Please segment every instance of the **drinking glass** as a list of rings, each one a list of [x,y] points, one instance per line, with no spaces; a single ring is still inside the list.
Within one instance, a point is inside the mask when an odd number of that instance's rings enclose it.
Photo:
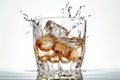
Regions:
[[[31,23],[31,24],[33,28],[33,42],[35,57],[39,74],[40,77],[51,78],[60,79],[70,77],[68,78],[80,77],[81,75],[81,67],[84,57],[85,51],[86,33],[86,23],[87,21],[81,18],[60,17],[59,17],[48,17],[44,18],[41,18],[32,20]]]

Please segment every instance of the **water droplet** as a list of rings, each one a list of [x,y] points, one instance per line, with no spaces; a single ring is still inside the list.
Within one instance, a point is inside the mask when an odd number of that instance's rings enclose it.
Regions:
[[[28,31],[24,34],[26,35],[31,32],[29,31]]]
[[[88,15],[88,17],[91,17],[91,15]]]
[[[70,12],[72,8],[72,6],[69,6],[68,9],[69,17],[71,17],[71,12]]]

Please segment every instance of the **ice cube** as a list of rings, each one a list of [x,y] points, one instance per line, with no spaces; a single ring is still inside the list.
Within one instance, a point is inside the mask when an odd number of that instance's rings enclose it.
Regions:
[[[47,52],[45,51],[43,51],[38,48],[38,56],[40,57],[46,55]]]
[[[45,55],[46,56],[42,56],[40,57],[39,55],[38,60],[42,62],[47,62],[48,61],[48,57]]]
[[[71,38],[62,38],[65,42],[66,40],[66,43],[70,44],[68,45],[75,48],[79,47],[80,43],[79,45],[80,38],[76,38],[75,37]]]
[[[69,62],[71,60],[71,56],[73,48],[71,46],[70,47],[68,43],[66,43],[62,38],[62,40],[56,41],[56,42],[53,47],[54,48],[52,48],[59,57],[60,61],[63,63]]]
[[[66,37],[68,34],[68,30],[66,29],[62,26],[50,20],[48,21],[47,22],[44,29],[46,29],[44,30],[48,33],[54,34],[56,37],[60,38],[58,37]]]
[[[80,47],[76,49],[73,49],[72,54],[71,53],[72,60],[73,62],[77,62],[81,60],[82,52],[82,48]]]
[[[68,63],[69,61],[66,57],[62,57],[62,58],[61,62],[64,63]]]
[[[52,49],[57,53],[60,54],[58,53],[62,54],[66,51],[69,46],[68,47],[67,43],[60,41],[56,41],[55,44],[54,44]]]
[[[48,51],[48,53],[49,56],[54,56],[55,54],[56,53],[52,50]]]
[[[40,38],[36,40],[36,45],[40,50],[47,51],[51,50],[53,45],[57,38],[52,34],[47,34],[45,35]]]
[[[73,26],[71,30],[69,32],[68,37],[81,37],[81,30],[80,26]]]
[[[65,59],[63,59],[63,63],[66,58],[67,62],[71,60],[72,59],[71,55],[72,57],[72,52],[73,48],[69,46],[66,51],[62,54]]]
[[[55,52],[53,50],[49,50],[48,52],[40,50],[44,53],[43,54],[42,57],[39,52],[39,59],[41,62],[45,62],[49,61],[52,62],[56,62],[57,59],[55,58],[59,56],[56,56]]]
[[[56,56],[51,57],[49,61],[52,63],[59,62],[59,56],[56,55]]]

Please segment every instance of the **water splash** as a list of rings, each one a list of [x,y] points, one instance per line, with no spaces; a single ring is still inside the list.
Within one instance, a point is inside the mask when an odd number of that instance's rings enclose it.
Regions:
[[[69,2],[67,2],[65,8],[62,8],[62,17],[68,17],[74,19],[75,18],[79,18],[83,20],[87,17],[91,17],[91,15],[85,16],[81,16],[81,12],[82,8],[85,8],[85,5],[80,6],[78,10],[77,10],[75,15],[73,17],[71,12],[72,8],[72,7]]]
[[[24,17],[25,20],[30,22],[31,20],[32,22],[32,18],[30,19],[29,20],[29,16],[21,11],[20,12]]]
[[[82,8],[85,8],[85,5],[79,6],[79,8],[76,12],[74,16],[73,17],[71,12],[72,8],[72,7],[68,1],[63,9],[62,7],[62,16],[60,17],[65,17],[74,18],[78,18],[83,20],[87,17],[91,17],[91,15],[83,16],[81,16]],[[36,19],[37,21],[37,18],[40,19],[40,16],[35,16],[35,18],[34,19],[29,17],[29,16],[21,11],[19,12],[23,14],[21,15],[23,15],[25,20],[31,22],[35,22]],[[38,23],[36,23],[36,24],[37,24]]]
[[[85,5],[79,6],[79,8],[76,12],[75,15],[71,15],[73,14],[71,12],[73,7],[71,6],[69,2],[66,3],[64,8],[62,8],[62,16],[59,17],[63,17],[64,19],[64,17],[71,18],[71,20],[75,20],[75,18],[78,18],[80,20],[78,24],[77,22],[75,26],[74,24],[71,29],[71,30],[68,31],[68,35],[74,28],[77,28],[75,27],[79,25],[83,23],[81,22],[82,20],[86,21],[85,17],[86,18],[87,17],[91,17],[91,15],[83,16],[81,14],[83,8],[85,8]],[[38,33],[41,32],[37,30],[41,30],[42,31],[40,23],[41,23],[40,18],[40,16],[35,16],[35,18],[34,19],[30,17],[26,14],[21,11],[19,12],[23,14],[21,15],[23,15],[25,20],[29,22],[30,22],[30,24],[33,30],[33,32],[37,32],[36,35],[38,35]],[[24,34],[26,34],[30,33],[30,31],[28,31]],[[81,34],[81,33],[82,32],[78,31],[80,37]],[[42,34],[41,33],[41,35],[42,35]],[[37,37],[38,36],[36,36],[36,37]]]

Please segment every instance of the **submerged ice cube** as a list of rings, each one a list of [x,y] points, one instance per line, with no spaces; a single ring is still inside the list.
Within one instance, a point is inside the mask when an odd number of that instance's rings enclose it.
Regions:
[[[64,42],[60,41],[56,41],[55,44],[54,44],[52,49],[57,53],[60,54],[58,53],[62,54],[67,50],[69,46]]]
[[[63,64],[64,62],[68,62],[71,61],[72,57],[72,52],[73,48],[71,47],[70,47],[61,55],[63,55],[62,60]]]
[[[36,45],[40,50],[47,51],[51,50],[52,47],[56,39],[56,37],[52,34],[47,34],[41,37],[42,38],[37,39],[36,44]]]
[[[52,48],[59,57],[59,60],[64,63],[69,62],[70,61],[72,57],[71,56],[73,48],[65,41],[63,40],[59,40],[58,42],[57,40],[55,44],[54,44],[53,48]]]
[[[58,62],[59,62],[59,56],[54,56],[52,57],[51,57],[49,61],[53,63]]]
[[[76,49],[75,48],[72,52],[71,58],[72,56],[72,61],[75,62],[79,62],[77,61],[81,60],[81,55],[82,57],[81,49],[83,48],[79,47],[81,48]]]
[[[39,55],[38,60],[42,62],[47,62],[48,58],[47,56],[42,56],[40,57]]]
[[[58,37],[66,37],[68,34],[68,30],[63,27],[60,25],[50,20],[48,21],[47,22],[44,29],[46,29],[44,30],[48,33],[54,34],[56,37],[60,38]]]

